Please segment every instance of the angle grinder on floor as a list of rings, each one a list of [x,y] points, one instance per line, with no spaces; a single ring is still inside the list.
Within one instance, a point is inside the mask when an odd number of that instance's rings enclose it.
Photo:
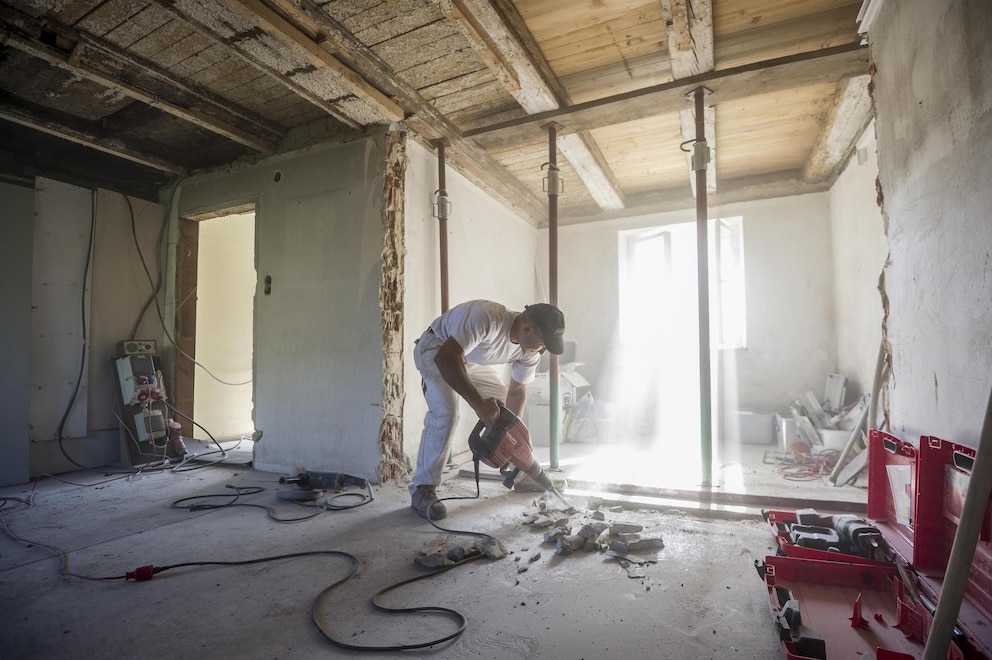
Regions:
[[[518,416],[500,403],[500,415],[497,421],[488,429],[480,419],[469,437],[469,446],[473,453],[476,481],[478,482],[480,461],[491,467],[498,469],[504,478],[504,485],[511,489],[517,476],[521,471],[546,491],[552,492],[568,507],[572,506],[554,486],[551,479],[533,456],[529,432],[526,426]]]
[[[370,483],[366,479],[348,474],[336,472],[303,471],[292,477],[279,477],[279,484],[293,484],[293,489],[277,491],[277,497],[283,500],[299,502],[317,500],[327,491],[340,491],[348,487],[357,487],[371,492]]]

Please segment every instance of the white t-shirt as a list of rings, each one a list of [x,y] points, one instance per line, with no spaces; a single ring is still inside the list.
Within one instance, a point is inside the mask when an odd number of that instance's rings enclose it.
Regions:
[[[501,304],[485,300],[475,300],[459,304],[445,312],[432,323],[431,330],[442,343],[450,337],[457,341],[463,350],[466,362],[483,365],[512,364],[512,379],[518,383],[525,384],[533,381],[540,354],[536,352],[527,356],[521,347],[510,340],[511,327],[519,312],[510,311]]]

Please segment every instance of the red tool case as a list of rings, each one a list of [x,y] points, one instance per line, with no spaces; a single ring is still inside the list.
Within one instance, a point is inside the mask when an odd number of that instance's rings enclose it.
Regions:
[[[918,448],[881,431],[871,431],[869,439],[869,482],[866,524],[878,529],[886,552],[863,556],[792,544],[790,529],[800,520],[797,512],[767,510],[765,514],[779,546],[778,554],[755,563],[768,588],[769,604],[788,660],[873,657],[880,658],[921,658],[960,516],[975,455],[975,450],[931,436],[923,436]],[[959,613],[957,632],[947,658],[992,660],[992,506],[987,508],[966,591]]]

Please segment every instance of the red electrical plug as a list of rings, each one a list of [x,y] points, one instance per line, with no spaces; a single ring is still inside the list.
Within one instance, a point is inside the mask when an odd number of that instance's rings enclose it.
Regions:
[[[153,565],[147,565],[138,568],[131,572],[127,572],[125,575],[125,580],[129,580],[133,579],[137,581],[145,581],[150,580],[154,577],[155,571]]]

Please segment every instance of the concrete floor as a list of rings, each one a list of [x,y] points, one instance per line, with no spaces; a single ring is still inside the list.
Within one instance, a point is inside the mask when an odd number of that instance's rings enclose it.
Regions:
[[[448,529],[481,531],[496,536],[511,553],[501,560],[481,559],[389,592],[379,601],[390,607],[443,606],[466,616],[466,631],[452,641],[427,649],[392,653],[343,650],[325,640],[311,621],[311,607],[322,590],[351,573],[352,561],[343,555],[312,556],[238,566],[191,566],[165,570],[150,581],[96,581],[60,574],[58,549],[67,554],[67,573],[91,577],[118,577],[141,566],[254,559],[289,553],[333,550],[352,554],[360,563],[357,575],[332,591],[318,606],[315,618],[328,633],[352,645],[414,645],[452,633],[459,627],[452,619],[423,613],[391,614],[374,611],[369,600],[381,588],[429,572],[413,563],[420,550],[441,532],[410,511],[405,484],[376,485],[372,503],[350,510],[324,512],[306,521],[287,523],[274,520],[313,512],[277,499],[278,476],[235,465],[217,465],[179,473],[167,471],[124,478],[79,472],[53,478],[0,490],[0,521],[29,545],[0,533],[0,656],[5,660],[28,658],[279,658],[428,656],[447,659],[560,658],[737,658],[759,660],[784,657],[769,612],[766,590],[752,563],[774,551],[771,533],[753,503],[722,504],[672,500],[693,480],[641,487],[638,483],[667,471],[633,469],[650,461],[650,453],[624,446],[564,446],[560,450],[561,472],[570,482],[566,493],[581,511],[570,518],[575,529],[589,518],[586,493],[594,491],[622,511],[604,509],[607,522],[637,522],[666,544],[634,579],[616,559],[599,552],[555,556],[553,546],[542,545],[544,531],[524,524],[526,514],[537,512],[537,495],[507,491],[498,481],[482,479],[480,499],[448,500],[449,517],[440,523]],[[746,447],[718,467],[715,490],[818,501],[826,497],[842,506],[864,506],[864,490],[782,480],[776,466],[762,463],[762,455],[774,447]],[[236,501],[240,506],[194,511],[171,505],[178,499],[201,495],[231,495],[233,486],[265,489]],[[440,490],[442,497],[473,497],[476,483],[454,467]],[[646,489],[635,495],[613,495],[590,479],[591,469],[600,477]],[[618,459],[619,467],[608,467],[607,455]],[[232,497],[203,500],[226,504]]]

